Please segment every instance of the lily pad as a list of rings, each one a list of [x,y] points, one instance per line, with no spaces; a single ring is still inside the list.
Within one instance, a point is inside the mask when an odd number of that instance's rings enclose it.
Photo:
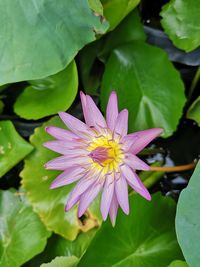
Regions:
[[[103,37],[104,41],[101,45],[101,48],[99,54],[98,52],[98,57],[104,62],[106,62],[108,57],[114,48],[125,43],[141,40],[141,41],[145,41],[146,37],[143,26],[140,20],[141,19],[138,13],[138,9],[135,9],[112,31],[105,36]]]
[[[93,209],[91,208],[86,215],[86,218],[83,225],[77,216],[77,208],[75,207],[66,213],[64,210],[67,198],[74,185],[70,185],[56,189],[50,189],[50,185],[59,173],[58,171],[46,170],[45,171],[44,164],[53,158],[58,156],[58,154],[43,147],[43,143],[52,139],[45,131],[45,126],[53,125],[58,127],[65,128],[64,125],[58,117],[54,117],[42,126],[36,129],[34,134],[31,136],[30,141],[35,148],[34,152],[30,156],[26,158],[24,168],[20,175],[22,178],[22,184],[28,195],[29,200],[31,203],[35,212],[39,214],[40,218],[47,228],[64,237],[71,240],[75,239],[79,231],[86,231],[98,225],[100,222],[98,215],[99,213],[94,210],[95,208],[93,203]]]
[[[33,149],[33,147],[20,136],[13,125],[11,121],[1,121],[0,124],[0,177],[1,177],[8,171],[28,155]]]
[[[172,262],[168,267],[189,267],[185,261],[176,260]]]
[[[140,0],[101,0],[101,2],[103,5],[103,13],[105,17],[108,21],[110,25],[110,30],[113,30],[123,19],[124,18],[139,4]]]
[[[50,234],[40,220],[37,214],[32,211],[32,207],[25,202],[21,200],[19,196],[15,190],[11,191],[0,191],[0,266],[5,267],[18,267],[43,250],[46,244],[47,239]]]
[[[106,65],[105,74],[104,72],[101,94],[101,104],[104,111],[110,93],[113,89],[117,92],[119,99],[119,105],[120,109],[125,108],[129,109],[129,131],[131,132],[156,127],[160,127],[164,129],[164,137],[170,136],[175,131],[182,113],[185,102],[184,86],[179,74],[167,57],[166,53],[159,48],[148,45],[143,42],[136,42],[120,46],[113,51]]]
[[[187,118],[191,119],[197,122],[197,123],[200,127],[200,95],[192,104],[188,110],[187,114]]]
[[[27,265],[29,267],[33,267],[38,266],[45,262],[49,262],[58,256],[76,256],[77,258],[81,258],[85,252],[93,238],[97,230],[98,229],[92,229],[91,231],[85,232],[80,233],[75,240],[71,241],[71,240],[64,239],[64,238],[58,235],[54,234],[48,239],[47,244],[44,251],[29,261]]]
[[[78,262],[79,261],[77,257],[73,256],[63,257],[65,256],[59,256],[61,257],[57,257],[49,263],[42,264],[40,267],[76,267]]]
[[[192,51],[200,45],[200,22],[199,18],[200,10],[200,1],[192,0],[172,0],[164,6],[160,14],[164,18],[160,21],[165,31],[169,36],[175,46],[188,52]]]
[[[42,118],[46,116],[52,115],[60,111],[64,111],[68,109],[71,105],[76,97],[78,86],[78,77],[76,65],[75,61],[73,60],[66,69],[52,76],[46,78],[42,80],[36,80],[31,82],[31,86],[28,86],[20,95],[17,99],[14,106],[14,110],[16,114],[23,118],[28,119],[38,119]]]
[[[119,213],[115,227],[113,228],[109,222],[104,223],[92,241],[89,247],[84,255],[81,259],[78,265],[80,267],[93,267],[95,264],[95,267],[122,267],[127,266],[142,267],[146,266],[151,267],[165,267],[175,259],[182,259],[182,253],[176,240],[176,236],[174,226],[174,221],[176,205],[172,199],[165,197],[163,197],[159,194],[154,194],[151,202],[148,202],[139,196],[137,195],[131,195],[130,200],[131,212],[129,216],[125,216],[122,212]]]
[[[198,212],[200,208],[200,197],[199,193],[200,189],[200,161],[199,161],[186,189],[183,190],[180,195],[177,207],[176,222],[176,227],[177,237],[185,258],[190,267],[199,267],[200,259],[199,249],[200,231],[200,213]]]
[[[102,16],[103,16],[103,7],[100,0],[88,0],[88,2],[90,6],[90,8],[98,14]]]
[[[80,49],[87,44],[95,40],[95,33],[103,34],[109,26],[106,22],[101,22],[100,17],[95,15],[90,8],[87,0],[60,0],[59,2],[52,0],[47,1],[35,0],[22,0],[22,2],[10,0],[0,0],[0,56],[1,60],[0,69],[0,84],[4,84],[18,81],[40,79],[54,74],[64,69],[72,60]]]

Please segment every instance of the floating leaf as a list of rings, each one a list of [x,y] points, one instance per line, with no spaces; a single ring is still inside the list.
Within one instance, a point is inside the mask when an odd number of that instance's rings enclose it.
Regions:
[[[137,40],[145,41],[146,37],[142,23],[141,24],[140,19],[137,8],[135,10],[130,13],[113,31],[109,33],[104,37],[104,41],[101,45],[101,48],[99,54],[98,52],[98,56],[103,62],[107,61],[107,57],[109,56],[113,49],[122,44],[134,41],[139,41]]]
[[[197,122],[197,123],[200,127],[200,95],[192,104],[188,110],[187,114],[187,118],[191,119]]]
[[[168,267],[188,267],[187,263],[183,261],[177,260],[173,261]]]
[[[95,40],[95,33],[104,33],[109,25],[100,21],[100,17],[95,16],[89,7],[88,0],[60,0],[59,2],[52,0],[46,1],[36,0],[22,1],[22,2],[10,0],[5,1],[0,0],[0,52],[1,63],[0,66],[0,84],[28,80],[38,79],[46,77],[56,73],[64,69],[72,60],[80,49],[85,45]]]
[[[134,42],[134,43],[123,45],[113,51],[107,63],[103,79],[101,94],[102,108],[105,110],[106,105],[109,94],[113,89],[117,91],[119,99],[119,103],[120,109],[125,108],[129,109],[129,129],[131,132],[154,127],[159,127],[164,128],[164,132],[163,136],[168,137],[175,131],[180,118],[182,114],[182,110],[185,102],[184,90],[184,86],[179,74],[168,59],[166,53],[159,48],[154,47],[141,42]]]
[[[115,227],[113,228],[109,222],[104,223],[92,241],[88,249],[77,266],[84,267],[93,267],[95,264],[95,267],[108,267],[113,266],[122,267],[127,266],[142,267],[146,266],[151,267],[166,267],[174,258],[178,259],[182,259],[182,255],[176,239],[174,224],[175,209],[176,205],[172,199],[155,194],[151,202],[149,202],[137,195],[131,195],[130,200],[131,212],[129,216],[125,216],[122,212],[119,213]]]
[[[40,254],[36,256],[30,261],[28,263],[28,267],[33,267],[38,266],[41,264],[45,262],[49,262],[53,259],[58,256],[75,256],[78,258],[82,257],[90,243],[95,234],[97,230],[98,229],[93,229],[89,231],[84,233],[80,233],[74,241],[68,240],[65,239],[59,236],[54,234],[48,239],[47,244],[44,251]]]
[[[200,45],[200,22],[199,18],[200,10],[200,1],[192,0],[172,0],[164,6],[160,14],[164,18],[160,21],[165,31],[169,36],[175,46],[188,52],[193,50]]]
[[[103,16],[103,7],[100,0],[88,0],[88,2],[90,6],[90,8],[98,14],[102,16]]]
[[[64,111],[68,109],[71,105],[76,97],[78,86],[78,76],[75,61],[71,61],[73,62],[64,70],[58,73],[42,80],[31,81],[32,85],[27,87],[20,95],[17,99],[14,108],[15,113],[21,117],[27,119],[39,119],[56,113],[59,111]]]
[[[103,5],[103,12],[105,17],[108,21],[110,25],[110,30],[114,29],[123,19],[128,14],[139,4],[140,0],[101,0],[101,2]]]
[[[32,151],[33,147],[20,136],[15,129],[11,121],[1,121],[0,124],[0,177],[1,177],[8,171],[18,163]]]
[[[199,193],[200,189],[200,161],[199,161],[186,189],[183,190],[180,195],[177,207],[176,222],[176,229],[178,241],[180,245],[183,252],[184,256],[190,267],[198,267],[200,262],[199,246],[200,234],[200,213],[198,212],[200,208],[200,197]]]
[[[35,148],[34,152],[26,159],[24,168],[21,174],[23,186],[27,192],[29,200],[33,206],[34,211],[38,213],[41,219],[48,229],[53,231],[66,238],[71,240],[75,239],[80,230],[86,231],[99,224],[98,216],[99,212],[89,209],[83,226],[82,222],[77,217],[77,207],[74,208],[68,212],[63,211],[69,194],[74,185],[70,185],[52,190],[50,189],[50,185],[59,173],[58,171],[46,170],[43,165],[48,161],[58,156],[58,154],[43,147],[43,143],[52,139],[45,131],[45,126],[53,125],[58,127],[65,128],[59,117],[55,117],[34,131],[36,132],[31,137],[30,142]]]
[[[46,244],[47,239],[50,234],[45,227],[41,222],[38,216],[33,212],[31,207],[26,203],[20,200],[19,196],[13,191],[0,191],[0,257],[0,266],[5,267],[17,267],[22,266],[23,263],[27,261],[35,255],[41,252],[44,248]]]
[[[63,257],[59,256],[61,257],[57,257],[49,263],[42,264],[40,267],[76,267],[78,262],[79,261],[77,257],[73,256]]]

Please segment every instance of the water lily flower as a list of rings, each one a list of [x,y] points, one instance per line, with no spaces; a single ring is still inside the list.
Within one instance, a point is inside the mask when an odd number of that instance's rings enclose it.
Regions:
[[[67,130],[52,126],[46,128],[47,133],[56,138],[56,140],[47,142],[43,145],[47,148],[63,155],[54,159],[45,164],[46,169],[51,170],[62,170],[63,172],[55,179],[51,185],[51,189],[70,184],[78,181],[75,187],[70,194],[65,209],[67,211],[72,208],[75,204],[79,203],[78,210],[78,217],[82,216],[101,190],[102,191],[100,207],[103,220],[106,220],[109,213],[112,224],[114,225],[116,218],[119,205],[125,214],[129,214],[128,185],[147,200],[151,200],[151,196],[136,173],[136,170],[149,170],[149,166],[135,155],[163,131],[161,128],[155,128],[128,134],[128,110],[124,109],[118,113],[118,103],[116,94],[113,90],[109,98],[106,113],[106,121],[91,97],[81,92],[80,96],[85,120],[85,124],[81,121],[69,114],[64,112],[59,113],[60,118],[66,125],[69,130]]]

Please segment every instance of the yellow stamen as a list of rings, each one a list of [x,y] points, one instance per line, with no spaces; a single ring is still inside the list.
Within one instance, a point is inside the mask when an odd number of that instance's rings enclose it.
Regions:
[[[91,155],[94,151],[97,155],[97,159],[98,159],[98,150],[103,151],[103,155],[99,155],[99,160],[92,159],[93,167],[97,168],[105,173],[107,173],[111,171],[118,171],[119,167],[119,165],[122,161],[124,157],[123,152],[121,148],[121,145],[115,140],[113,140],[111,135],[106,135],[108,136],[102,136],[98,138],[94,138],[90,144],[87,150],[91,152]]]

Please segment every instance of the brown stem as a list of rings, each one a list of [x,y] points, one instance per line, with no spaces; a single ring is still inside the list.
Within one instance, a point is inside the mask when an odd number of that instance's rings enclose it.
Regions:
[[[165,166],[167,167],[163,166],[165,167],[150,166],[150,171],[168,172],[177,172],[184,171],[192,169],[194,169],[197,163],[198,162],[193,162],[195,163],[192,163],[184,165],[175,166],[169,167]]]

